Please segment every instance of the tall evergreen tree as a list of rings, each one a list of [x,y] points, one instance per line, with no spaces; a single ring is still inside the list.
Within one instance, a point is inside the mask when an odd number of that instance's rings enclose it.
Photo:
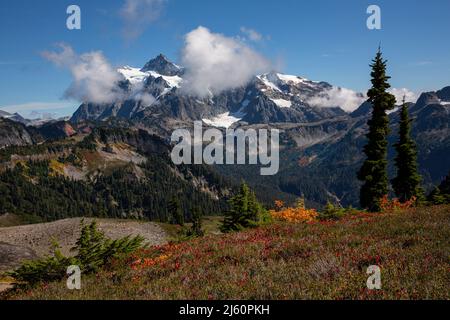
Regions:
[[[179,199],[176,197],[174,197],[169,201],[168,206],[168,212],[172,220],[172,223],[175,224],[182,226],[184,225],[184,215]]]
[[[421,183],[421,177],[418,172],[417,155],[416,146],[411,136],[411,121],[409,117],[408,107],[404,100],[401,108],[399,128],[399,139],[395,146],[397,154],[395,160],[395,164],[397,168],[397,176],[392,181],[392,185],[396,195],[401,202],[405,202],[414,197],[422,201],[424,194],[420,185]]]
[[[439,188],[443,194],[450,195],[450,171],[449,173],[442,182],[439,187]]]
[[[390,78],[386,73],[386,67],[387,61],[383,59],[380,48],[371,66],[372,87],[368,92],[368,101],[373,105],[372,118],[368,121],[369,129],[369,133],[367,134],[368,142],[364,149],[364,151],[367,157],[358,174],[358,179],[364,182],[360,191],[360,205],[369,210],[375,212],[380,210],[380,199],[388,193],[387,160],[387,148],[388,144],[387,137],[389,133],[389,120],[387,112],[395,107],[395,97],[386,91],[391,87],[388,81]]]
[[[195,206],[192,210],[192,226],[190,230],[188,232],[188,236],[195,237],[200,237],[204,236],[205,233],[203,229],[202,222],[202,214],[201,209],[197,206]]]

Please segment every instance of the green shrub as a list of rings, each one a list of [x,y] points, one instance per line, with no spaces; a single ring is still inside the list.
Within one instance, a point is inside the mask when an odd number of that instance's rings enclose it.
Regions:
[[[66,270],[68,266],[76,264],[75,258],[67,258],[60,252],[57,244],[55,244],[55,249],[53,255],[39,260],[25,262],[17,269],[13,272],[7,274],[23,285],[33,285],[42,281],[52,281],[59,280],[66,274]]]
[[[342,218],[347,213],[345,208],[339,207],[335,205],[330,202],[328,202],[324,209],[319,212],[319,217],[318,215],[319,220],[338,220]]]
[[[114,258],[131,253],[143,247],[144,238],[140,236],[132,237],[128,236],[122,239],[112,240],[106,237],[103,232],[99,231],[95,221],[86,226],[82,220],[82,226],[81,234],[75,245],[71,250],[78,253],[73,257],[65,257],[59,250],[57,244],[55,244],[55,250],[53,255],[39,260],[24,262],[19,268],[7,274],[25,286],[30,285],[32,286],[38,283],[59,280],[64,278],[68,267],[72,265],[79,266],[83,274],[94,272]]]
[[[201,209],[197,207],[193,209],[192,218],[192,226],[190,231],[190,235],[194,237],[200,237],[204,236],[205,233],[203,229],[202,222],[202,214]]]
[[[439,205],[446,204],[450,203],[450,194],[446,194],[441,191],[439,187],[435,187],[429,195],[428,194],[427,200],[430,205]]]
[[[192,209],[192,225],[189,227],[185,225],[181,227],[176,240],[177,242],[181,242],[188,241],[194,238],[202,237],[206,234],[203,228],[203,215],[200,208],[197,206]]]

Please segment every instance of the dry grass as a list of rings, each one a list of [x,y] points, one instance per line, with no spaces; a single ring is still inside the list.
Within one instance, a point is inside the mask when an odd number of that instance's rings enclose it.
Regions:
[[[362,214],[347,217],[337,222],[309,223],[300,224],[278,223],[257,229],[226,235],[211,235],[183,243],[154,247],[126,259],[115,261],[106,269],[96,274],[82,278],[82,291],[70,291],[65,288],[65,282],[49,283],[28,291],[12,293],[7,298],[18,299],[449,299],[450,235],[450,206],[440,206],[387,214]],[[369,265],[378,265],[382,272],[382,290],[367,290],[366,283],[368,277],[366,270]]]

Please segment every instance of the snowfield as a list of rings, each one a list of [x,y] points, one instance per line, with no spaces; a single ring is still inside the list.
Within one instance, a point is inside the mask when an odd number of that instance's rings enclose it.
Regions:
[[[131,67],[129,66],[125,66],[123,67],[118,69],[117,71],[121,74],[133,85],[135,85],[143,82],[149,75],[150,74],[140,71],[140,69]]]
[[[168,76],[162,75],[154,71],[143,72],[140,69],[128,66],[124,66],[126,67],[119,68],[118,71],[120,73],[128,80],[129,80],[132,85],[138,85],[142,83],[150,76],[157,78],[162,77],[171,88],[180,87],[183,80],[180,76]]]
[[[284,99],[271,99],[278,107],[283,108],[290,108],[292,106],[292,102]]]

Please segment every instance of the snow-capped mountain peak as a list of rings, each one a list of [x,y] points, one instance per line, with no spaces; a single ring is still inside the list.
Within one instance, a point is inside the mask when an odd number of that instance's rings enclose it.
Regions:
[[[183,70],[181,67],[173,63],[167,59],[168,58],[161,54],[155,58],[146,63],[144,67],[140,70],[143,72],[153,71],[166,76],[178,76],[182,74]]]
[[[159,72],[152,70],[145,71],[145,72],[140,69],[128,66],[123,67],[118,69],[118,72],[123,75],[126,80],[128,80],[134,89],[139,91],[149,87],[155,82],[158,82],[158,87],[161,88],[162,86],[162,92],[158,92],[156,95],[158,97],[165,94],[169,92],[174,88],[179,88],[183,79],[177,75],[171,76],[160,74]],[[150,93],[155,95],[155,92]],[[156,81],[154,80],[163,80],[161,81]]]
[[[142,72],[140,69],[127,66],[126,66],[119,68],[117,71],[124,76],[126,80],[127,80],[133,85],[144,82],[144,80],[150,75],[146,72]]]
[[[115,116],[125,117],[150,118],[154,116],[180,119],[185,120],[202,120],[209,125],[227,128],[240,121],[251,123],[286,122],[296,122],[318,120],[346,113],[342,109],[336,108],[318,108],[307,103],[310,99],[332,88],[329,83],[311,81],[303,77],[275,72],[258,75],[243,86],[215,93],[203,98],[189,95],[183,90],[177,90],[183,86],[185,74],[185,69],[171,62],[162,54],[146,63],[142,69],[129,66],[119,67],[118,72],[123,75],[124,80],[121,87],[125,92],[126,99],[111,105],[103,105],[83,104],[73,117],[73,121],[88,119],[102,120]]]
[[[256,77],[258,86],[262,92],[267,92],[278,93],[286,95],[295,96],[302,96],[302,93],[307,94],[308,92],[312,92],[321,91],[332,86],[324,82],[312,81],[302,77],[298,76],[279,73],[275,72],[259,75]]]
[[[176,75],[172,76],[162,75],[155,71],[148,71],[147,73],[155,79],[160,78],[164,79],[170,87],[171,88],[179,88],[183,80],[180,76]]]
[[[286,83],[290,83],[299,84],[303,83],[308,80],[304,78],[298,76],[282,74],[281,73],[277,73],[276,75],[278,78],[280,80]]]

